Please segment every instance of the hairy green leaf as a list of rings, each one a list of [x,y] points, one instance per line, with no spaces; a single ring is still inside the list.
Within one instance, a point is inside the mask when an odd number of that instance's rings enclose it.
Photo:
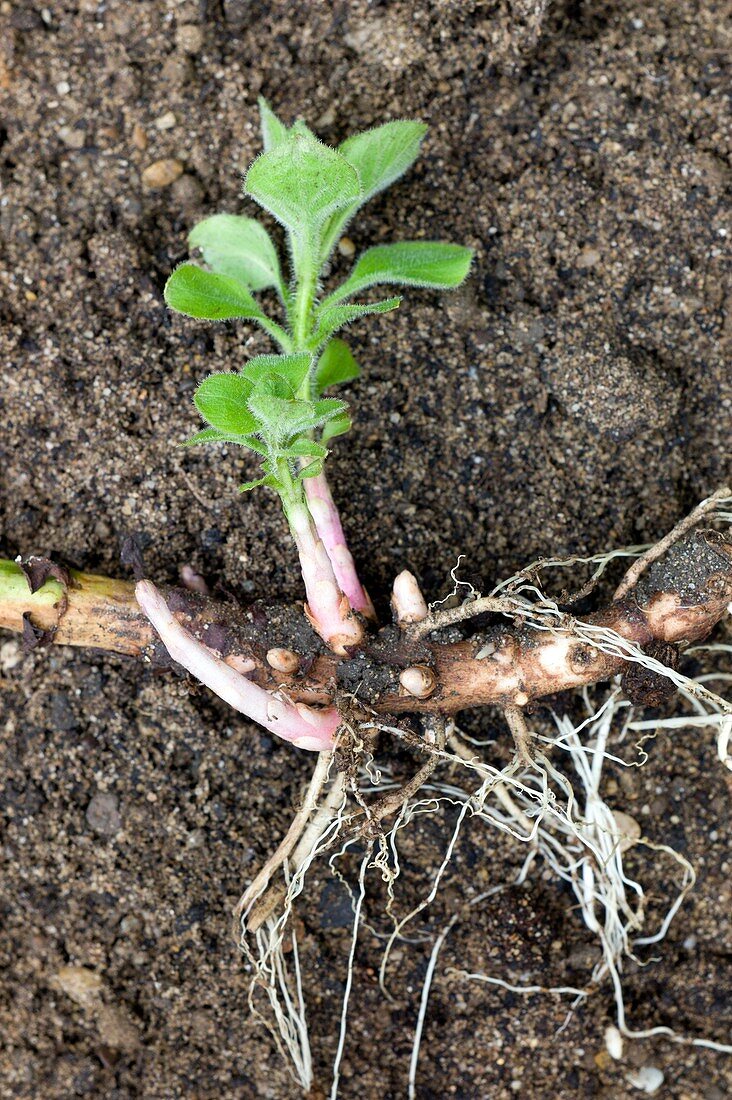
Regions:
[[[472,249],[450,243],[413,241],[376,246],[366,251],[358,260],[348,280],[329,297],[328,303],[338,301],[358,293],[375,284],[391,284],[442,289],[449,289],[459,286],[468,274],[473,256]]]
[[[265,98],[260,96],[258,102],[260,113],[260,122],[265,153],[274,148],[288,137],[288,129],[278,118]]]
[[[302,457],[325,458],[328,452],[326,447],[305,435],[294,440],[285,453],[285,457]]]
[[[249,380],[236,373],[218,373],[207,377],[199,386],[194,397],[194,402],[200,414],[209,425],[225,435],[243,437],[253,435],[258,429],[257,421],[248,408],[247,403],[252,393],[252,385]]]
[[[320,141],[311,129],[310,129],[302,118],[298,118],[289,130],[289,134],[295,134],[307,137],[315,141]]]
[[[301,470],[299,476],[302,479],[312,478],[321,475],[323,468],[323,459],[316,459]]]
[[[357,172],[341,154],[309,136],[294,132],[274,148],[257,158],[248,171],[245,181],[245,191],[284,225],[299,237],[314,242],[321,227],[331,213],[356,201],[362,193]]]
[[[314,402],[282,397],[258,387],[250,395],[248,403],[249,409],[258,423],[260,432],[276,449],[281,447],[300,435],[319,427],[327,421],[343,413],[347,407],[344,402],[333,399],[325,399]]]
[[[235,444],[243,446],[251,447],[250,437],[231,433],[229,434],[220,431],[214,428],[209,428],[198,432],[188,439],[179,444],[186,447],[206,444],[211,443],[218,443]]]
[[[237,280],[228,276],[208,272],[192,264],[181,264],[169,277],[164,290],[165,301],[172,309],[191,317],[210,320],[222,320],[240,318],[262,319],[264,315],[247,288]]]
[[[401,302],[401,296],[387,299],[368,304],[357,304],[341,305],[324,302],[317,312],[317,321],[315,334],[312,341],[313,346],[317,347],[334,332],[340,328],[363,316],[373,314],[389,312],[397,308]]]
[[[287,390],[281,392],[281,396],[295,396],[304,384],[307,379],[311,369],[313,360],[310,353],[300,353],[289,355],[263,355],[255,357],[246,364],[241,373],[254,384],[258,385],[264,381],[277,378],[282,379],[287,383]]]
[[[361,373],[359,366],[346,342],[335,337],[327,344],[320,357],[315,374],[315,387],[318,395],[331,386],[351,381],[359,377]]]
[[[321,435],[322,444],[326,444],[331,439],[347,433],[352,428],[352,420],[346,413],[333,418],[324,425]]]
[[[261,486],[267,486],[279,490],[281,486],[278,478],[271,474],[267,474],[259,478],[244,483],[239,486],[239,492],[244,493]]]
[[[189,235],[188,241],[190,248],[199,248],[207,265],[215,273],[234,278],[254,291],[274,286],[282,290],[282,281],[278,256],[274,245],[265,228],[254,219],[242,216],[222,213],[211,216],[198,223]]]
[[[358,172],[363,192],[362,203],[389,186],[409,169],[419,155],[421,143],[427,132],[427,126],[421,122],[409,120],[400,120],[387,123],[379,127],[349,137],[339,146],[340,151]]]

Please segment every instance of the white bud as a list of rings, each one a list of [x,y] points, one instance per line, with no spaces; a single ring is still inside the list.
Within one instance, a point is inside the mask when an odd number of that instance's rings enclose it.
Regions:
[[[404,570],[393,581],[392,606],[397,623],[401,626],[422,621],[428,616],[428,608],[415,577],[411,572]]]
[[[276,671],[288,675],[294,674],[300,668],[300,659],[297,654],[290,650],[285,648],[271,648],[266,655],[267,663]]]
[[[436,680],[433,671],[426,666],[412,666],[402,671],[399,678],[403,688],[408,694],[421,699],[426,698],[434,692],[436,685]]]

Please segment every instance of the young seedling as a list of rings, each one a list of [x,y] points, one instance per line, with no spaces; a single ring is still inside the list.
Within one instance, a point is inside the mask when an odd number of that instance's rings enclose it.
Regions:
[[[368,248],[357,260],[346,281],[323,294],[331,254],[350,220],[367,201],[399,178],[416,160],[427,129],[420,121],[395,121],[349,138],[336,149],[323,145],[300,119],[288,129],[260,99],[264,151],[245,173],[244,192],[283,226],[288,244],[289,278],[285,279],[277,247],[264,226],[248,216],[218,213],[200,222],[189,235],[189,245],[200,252],[205,267],[185,262],[171,274],[164,291],[169,307],[190,317],[208,321],[245,320],[257,322],[279,346],[279,354],[257,356],[236,371],[213,373],[200,384],[193,400],[207,427],[188,440],[187,445],[221,443],[241,445],[260,456],[262,476],[241,486],[243,492],[263,485],[277,492],[298,552],[307,599],[305,611],[313,627],[333,651],[342,655],[363,640],[365,620],[374,619],[373,606],[357,574],[324,471],[329,442],[352,427],[347,403],[324,393],[359,376],[360,369],[348,345],[334,334],[359,317],[396,310],[402,298],[391,297],[370,301],[356,300],[376,284],[447,289],[461,285],[472,262],[472,250],[459,245],[427,241],[407,241]],[[254,295],[273,290],[280,301],[276,320]],[[151,594],[145,587],[137,595],[147,612]]]
[[[365,840],[333,1088],[336,1095],[366,871],[372,863],[391,893],[399,870],[398,837],[411,815],[462,803],[452,838],[428,896],[394,927],[381,967],[383,982],[391,946],[406,924],[433,900],[468,812],[529,846],[517,883],[524,880],[536,856],[574,891],[586,924],[600,938],[603,956],[593,974],[593,984],[609,974],[615,988],[619,1033],[666,1036],[729,1052],[731,1047],[704,1039],[683,1039],[664,1027],[635,1034],[626,1028],[620,974],[623,955],[661,939],[694,877],[688,863],[661,844],[685,870],[681,892],[655,935],[633,939],[643,916],[643,890],[622,869],[623,844],[648,843],[630,835],[600,794],[603,760],[623,761],[606,751],[614,714],[629,711],[620,733],[698,724],[716,729],[718,758],[731,768],[732,705],[676,669],[677,649],[704,640],[732,600],[732,544],[715,528],[694,530],[702,522],[730,524],[731,489],[719,489],[652,549],[635,547],[586,558],[538,561],[482,597],[474,589],[460,607],[429,609],[414,577],[405,570],[393,582],[394,623],[374,643],[364,637],[374,610],[357,574],[324,472],[329,443],[351,427],[347,404],[326,393],[361,373],[352,353],[335,332],[360,316],[396,309],[401,299],[355,300],[376,284],[455,288],[468,274],[472,253],[461,246],[419,241],[368,248],[341,286],[324,291],[331,252],[359,207],[406,171],[417,156],[426,129],[417,122],[394,122],[347,140],[337,150],[324,147],[300,120],[287,129],[261,101],[264,152],[246,174],[245,192],[283,225],[288,245],[288,277],[268,231],[252,218],[220,213],[196,225],[189,238],[206,267],[185,263],[172,274],[164,293],[171,307],[196,319],[257,321],[278,345],[278,354],[260,355],[233,371],[213,374],[200,384],[194,401],[207,426],[186,444],[231,443],[250,449],[261,459],[261,476],[241,488],[268,487],[278,493],[299,554],[307,600],[305,610],[324,647],[281,607],[264,624],[230,603],[218,604],[205,593],[175,592],[175,609],[148,579],[133,585],[65,569],[44,558],[0,562],[0,627],[22,632],[27,646],[64,643],[180,663],[233,707],[296,746],[319,752],[310,786],[287,834],[250,884],[236,909],[236,933],[253,966],[252,989],[264,989],[277,1024],[275,1040],[290,1052],[306,1090],[313,1082],[294,928],[289,941],[295,978],[289,978],[284,945],[291,909],[314,859],[329,851],[333,861]],[[597,566],[585,594],[614,558],[639,555],[608,607],[579,619],[543,593],[538,577],[543,570],[585,561]],[[602,705],[576,726],[567,718],[557,719],[558,740],[529,729],[524,714],[529,702],[610,679],[623,677]],[[451,716],[490,703],[503,709],[516,751],[505,768],[483,761],[463,740]],[[387,733],[422,754],[422,765],[403,785],[372,766],[377,733]],[[408,1095],[416,1097],[418,1058],[432,975],[456,913],[434,941],[413,1046]],[[630,704],[658,706],[670,687],[679,691],[693,715],[633,722]],[[444,762],[477,772],[482,786],[470,793],[432,773]],[[466,972],[463,977],[529,993],[544,988]],[[571,754],[578,792],[546,747]],[[338,759],[332,750],[339,729],[355,733]],[[422,720],[421,738],[396,719],[406,712]],[[499,624],[459,629],[477,616],[500,616]],[[346,709],[340,685],[353,683],[354,667],[360,682]],[[255,297],[261,291],[280,304],[276,317]],[[589,988],[557,987],[551,991],[584,998]],[[470,907],[503,887],[499,884],[466,903]],[[269,621],[283,624],[273,647]],[[381,822],[397,815],[388,835]],[[363,798],[370,783],[378,799]]]

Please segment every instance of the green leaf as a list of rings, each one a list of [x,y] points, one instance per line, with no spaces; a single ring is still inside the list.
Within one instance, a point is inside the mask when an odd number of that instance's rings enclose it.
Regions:
[[[263,355],[255,357],[246,364],[241,373],[256,386],[267,379],[279,378],[284,379],[292,396],[296,395],[307,379],[312,367],[313,359],[310,353],[300,353],[289,355]],[[291,395],[284,391],[283,396]]]
[[[460,285],[468,274],[473,256],[472,249],[449,243],[413,241],[376,246],[367,250],[358,260],[348,280],[329,297],[326,304],[354,295],[375,284],[391,284],[442,289],[451,289]]]
[[[316,427],[344,414],[348,408],[346,402],[332,398],[324,398],[311,403],[313,407],[313,416],[312,427]]]
[[[315,384],[318,395],[331,386],[345,383],[360,377],[361,370],[345,341],[335,338],[327,344],[320,357],[315,374]]]
[[[210,273],[192,264],[182,264],[169,277],[164,290],[165,301],[173,309],[190,317],[212,320],[222,320],[238,318],[252,318],[260,320],[264,315],[246,287],[237,280],[229,276]]]
[[[296,134],[307,137],[315,141],[319,140],[302,118],[298,118],[292,126],[289,131],[290,134]]]
[[[368,304],[357,304],[343,305],[323,303],[316,314],[317,322],[315,335],[312,342],[315,347],[320,346],[325,339],[338,329],[363,316],[371,314],[384,313],[392,311],[400,306],[401,300],[399,296]]]
[[[267,474],[262,477],[246,482],[239,486],[239,491],[243,493],[250,491],[260,486],[267,486],[276,489],[280,489],[280,482],[273,474]]]
[[[334,211],[350,205],[362,195],[357,172],[341,154],[309,136],[295,133],[266,153],[257,158],[248,171],[245,181],[245,191],[296,235],[311,242],[316,239],[321,226]]]
[[[240,445],[249,446],[248,437],[234,434],[226,434],[214,428],[209,428],[198,432],[188,439],[182,442],[180,445],[186,447],[206,444],[211,443],[232,443]]]
[[[334,418],[326,423],[323,428],[321,436],[322,443],[325,444],[331,439],[347,433],[352,427],[351,417],[345,414]]]
[[[260,122],[265,153],[282,143],[288,137],[288,129],[278,118],[265,98],[260,96],[258,102],[260,113]]]
[[[357,169],[363,191],[362,203],[389,186],[409,169],[419,155],[421,143],[427,132],[428,127],[419,121],[401,120],[387,123],[379,127],[354,135],[343,142],[339,148],[341,153]]]
[[[323,469],[323,459],[316,459],[301,470],[299,474],[300,479],[312,478],[320,475]]]
[[[305,435],[294,440],[285,453],[285,457],[301,457],[324,458],[327,456],[328,452],[326,447]]]
[[[207,265],[214,273],[234,278],[254,291],[274,286],[282,290],[282,281],[277,253],[274,245],[265,228],[252,218],[223,213],[211,216],[198,223],[189,235],[188,240],[190,248],[199,248]]]
[[[194,397],[196,408],[207,423],[223,434],[243,437],[253,435],[258,429],[257,421],[246,405],[252,391],[252,383],[237,373],[218,373],[207,377],[199,386]]]
[[[346,403],[333,399],[327,399],[314,402],[284,398],[257,388],[251,395],[248,402],[250,410],[259,424],[261,432],[277,449],[293,439],[320,426],[330,419],[342,414],[347,408]]]
[[[230,439],[216,429],[212,428],[207,428],[196,433],[191,437],[179,445],[185,447],[201,445],[208,443],[225,442],[230,442]]]

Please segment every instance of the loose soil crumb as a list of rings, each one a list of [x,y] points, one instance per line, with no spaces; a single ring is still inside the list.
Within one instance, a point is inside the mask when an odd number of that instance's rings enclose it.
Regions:
[[[185,562],[243,600],[299,598],[299,575],[274,498],[240,499],[235,487],[253,471],[243,454],[175,449],[197,422],[190,403],[196,379],[268,348],[266,338],[244,325],[202,326],[167,313],[160,293],[167,273],[186,255],[186,231],[213,210],[241,211],[240,172],[260,149],[255,98],[261,91],[288,122],[301,112],[329,143],[393,117],[420,117],[431,124],[424,156],[409,178],[373,202],[348,232],[357,250],[388,239],[434,236],[473,245],[477,262],[467,287],[450,297],[413,291],[397,314],[354,326],[349,337],[366,373],[352,388],[356,429],[333,453],[334,487],[357,562],[384,618],[392,577],[408,565],[433,599],[450,591],[449,570],[463,553],[462,577],[486,588],[531,560],[655,539],[728,477],[732,378],[725,366],[726,161],[724,6],[712,0],[643,5],[532,0],[305,4],[235,0],[70,0],[0,4],[1,342],[0,553],[51,554],[85,569],[117,574],[120,539],[136,534],[153,578],[173,584]],[[229,938],[230,913],[246,879],[282,835],[312,764],[186,683],[110,656],[38,648],[21,660],[4,640],[0,683],[2,851],[0,1096],[27,1098],[290,1098],[298,1094],[265,1033],[246,1013],[248,975]],[[468,967],[540,983],[582,983],[597,955],[566,894],[538,873],[525,893],[510,890],[457,925],[443,951],[425,1024],[418,1097],[637,1097],[643,1066],[663,1072],[662,1096],[720,1100],[732,1090],[732,1065],[724,1056],[655,1041],[626,1043],[623,1063],[609,1058],[602,1035],[613,1019],[610,989],[604,989],[557,1035],[567,1004],[457,981],[448,967]],[[700,872],[695,893],[650,968],[627,966],[628,1012],[634,1026],[664,1025],[730,1042],[730,818],[723,774],[704,730],[650,743],[647,767],[611,776],[613,805],[641,821],[645,836],[680,848]],[[386,1003],[376,983],[381,944],[365,929],[359,946],[341,1097],[404,1098],[412,1037],[430,942],[397,948]],[[319,869],[298,911],[319,1096],[328,1091],[349,937],[340,893]],[[443,891],[420,927],[435,933],[463,901],[514,873],[521,853],[477,824],[465,831]],[[453,822],[422,817],[405,837],[398,911],[407,912],[430,887]],[[96,992],[81,1003],[58,976],[89,973]],[[475,736],[503,738],[498,722],[486,713],[468,719]],[[376,896],[367,903],[376,928],[388,928]],[[657,899],[672,889],[661,873],[650,887]]]

